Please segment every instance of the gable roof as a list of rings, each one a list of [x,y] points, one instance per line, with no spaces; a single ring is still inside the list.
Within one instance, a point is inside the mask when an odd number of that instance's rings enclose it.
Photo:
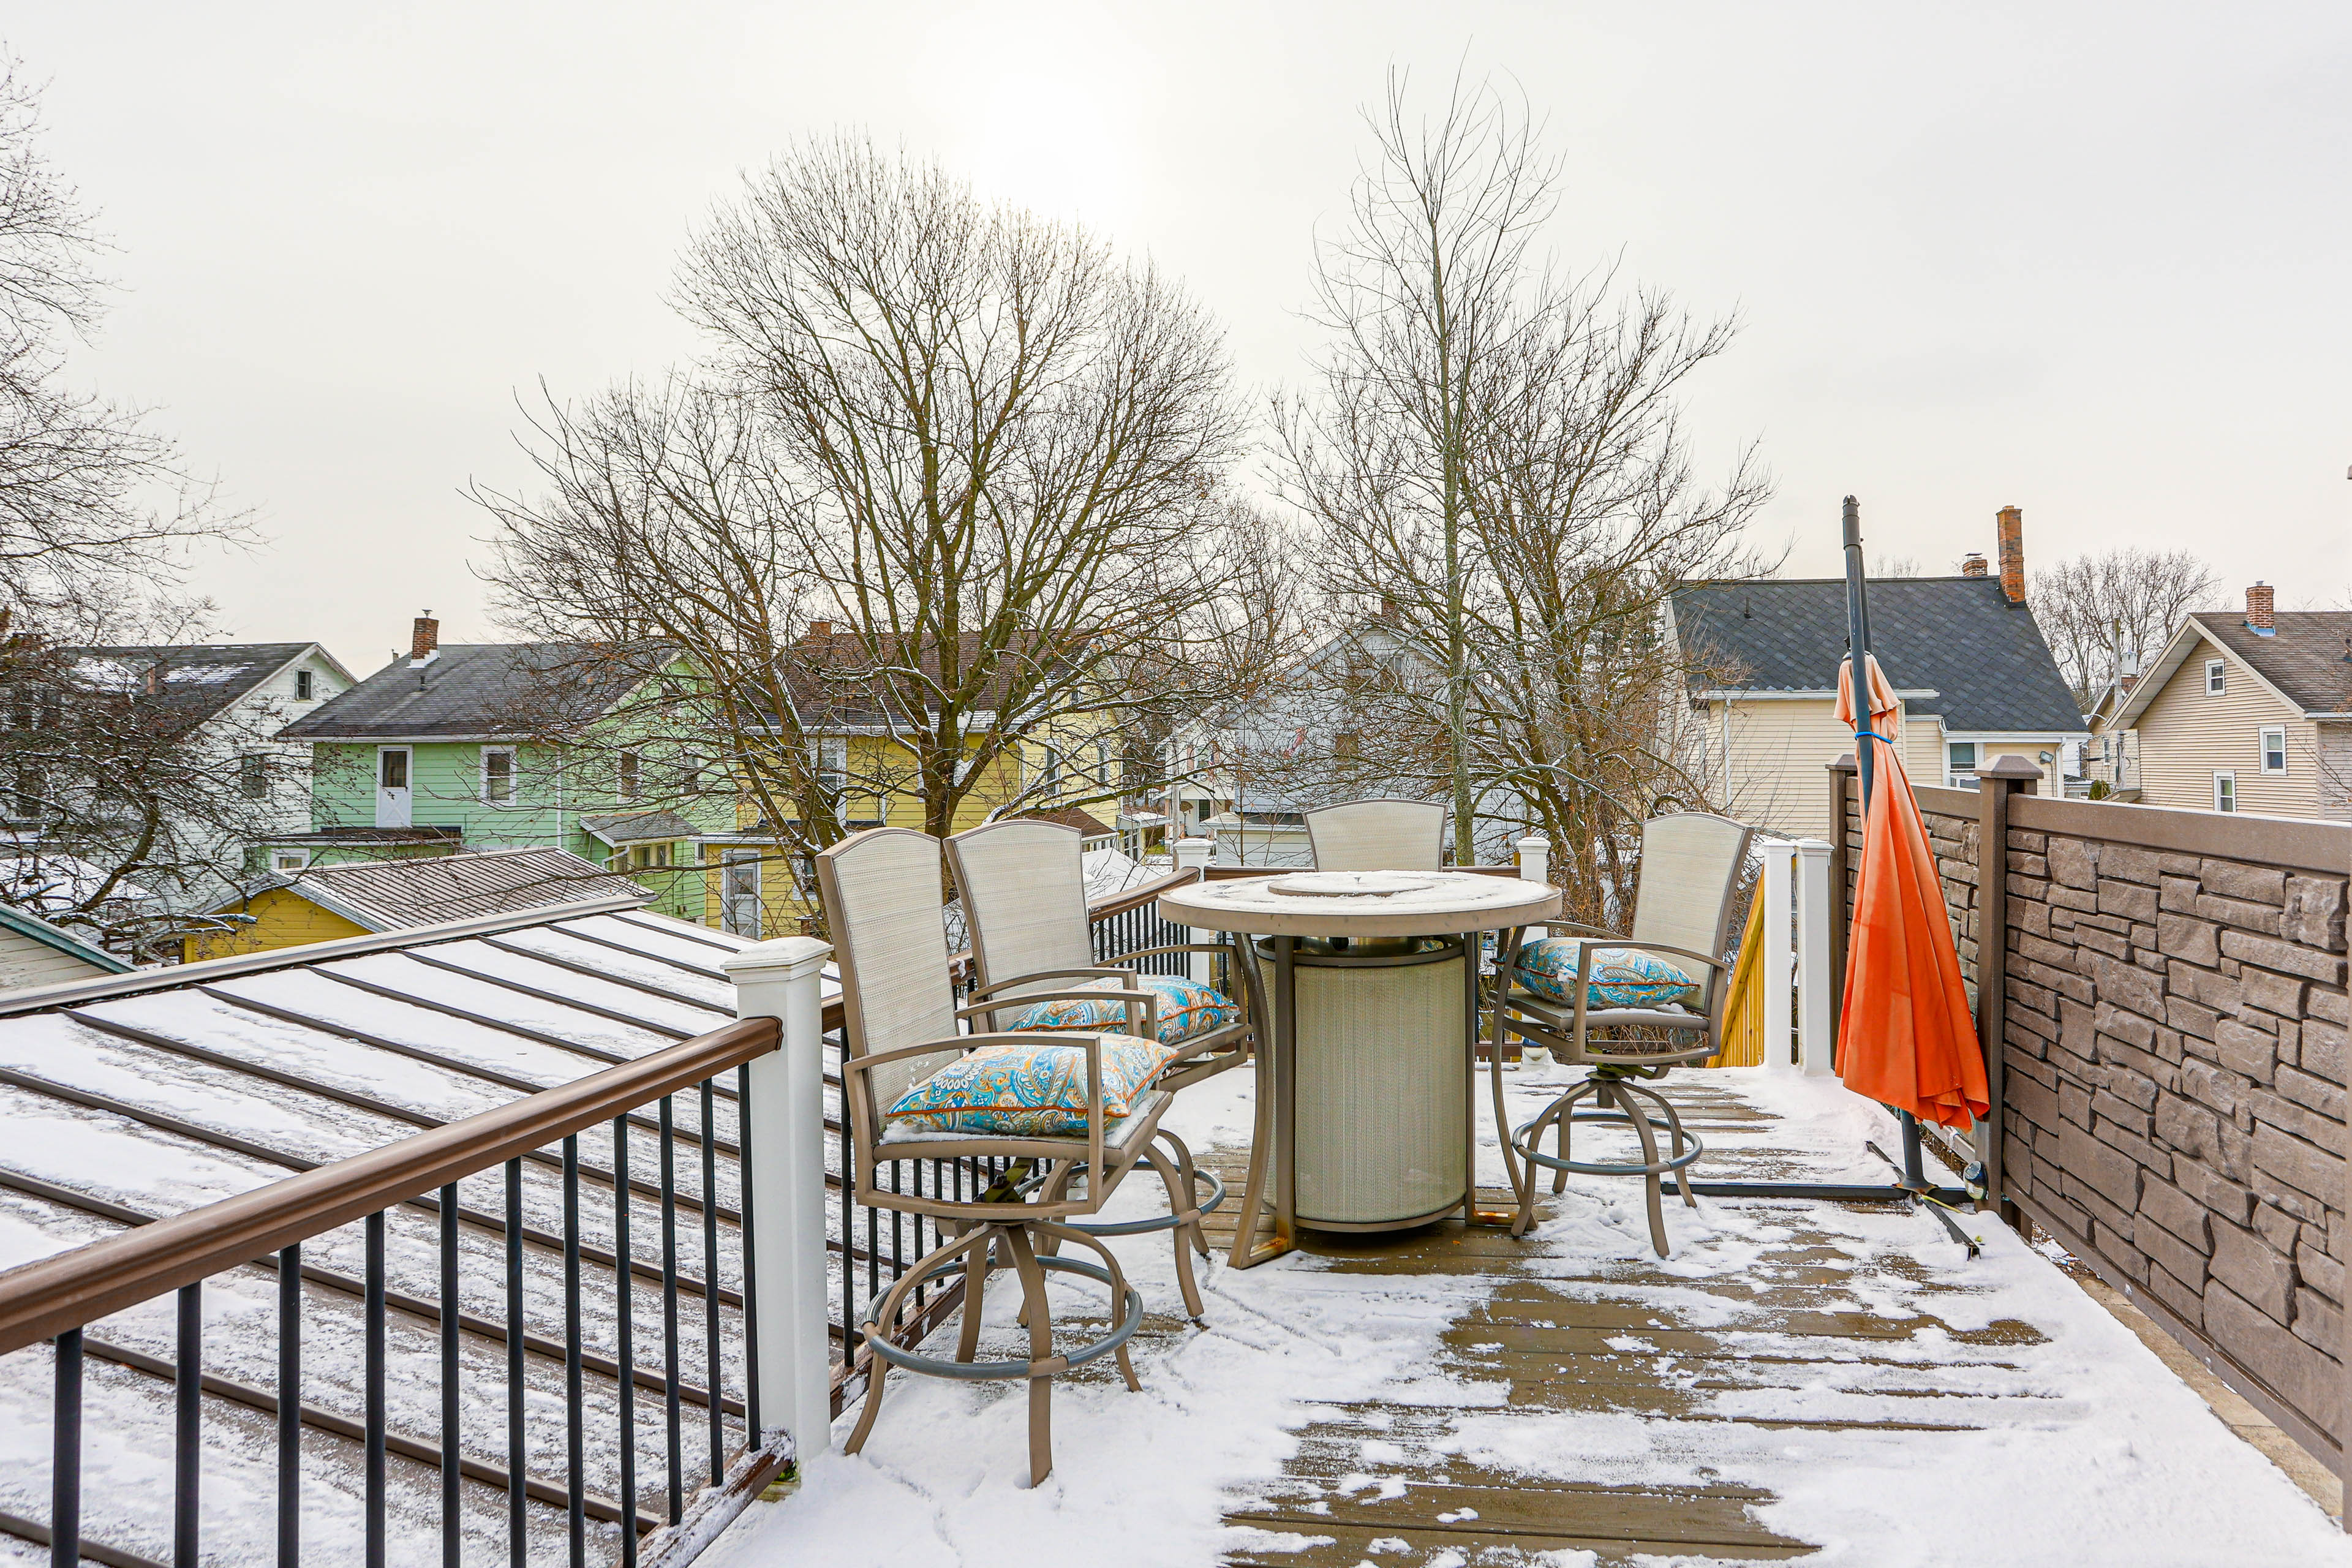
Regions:
[[[135,966],[120,957],[41,919],[6,905],[0,904],[0,926],[109,973],[130,973]]]
[[[615,658],[611,650],[580,643],[521,643],[444,646],[421,664],[403,656],[278,732],[280,739],[291,741],[484,739],[520,739],[553,721],[574,723],[603,716],[645,682],[647,666],[643,658]]]
[[[269,879],[218,908],[230,909],[265,889],[280,887],[373,932],[414,929],[469,918],[594,902],[601,907],[635,908],[652,897],[635,882],[564,850],[549,847],[526,848],[349,863],[304,868]]]
[[[1868,585],[1873,649],[1894,685],[1904,693],[1908,712],[1941,716],[1948,731],[2074,735],[2086,731],[2084,721],[2029,607],[2011,603],[1996,577],[1952,577],[1872,580]],[[1688,584],[1670,596],[1675,633],[1688,654],[1717,668],[1691,678],[1696,688],[1745,693],[1822,694],[1832,692],[1847,645],[1846,584],[1841,579],[1735,580]]]
[[[856,632],[812,631],[794,643],[782,674],[804,727],[856,730],[885,727],[889,721],[918,721],[919,704],[925,717],[933,710],[929,693],[940,678],[942,640],[929,636],[881,640],[873,648]],[[1024,659],[1045,668],[1067,661],[1072,654],[1049,647],[1043,638],[1016,636],[992,652],[997,661],[982,686],[975,703],[982,709],[1000,709],[1022,675]],[[957,638],[963,668],[984,656],[989,643],[978,633],[963,633]]]
[[[2239,614],[2208,611],[2189,614],[2111,721],[2114,727],[2129,727],[2151,705],[2178,669],[2201,649],[2223,654],[2246,669],[2284,701],[2306,717],[2352,715],[2352,611],[2277,612],[2272,636],[2260,635]]]
[[[216,715],[292,662],[314,651],[338,672],[347,675],[320,645],[311,642],[245,645],[108,646],[59,647],[53,654],[62,672],[80,687],[123,693],[138,707],[161,709],[184,721],[202,721]]]

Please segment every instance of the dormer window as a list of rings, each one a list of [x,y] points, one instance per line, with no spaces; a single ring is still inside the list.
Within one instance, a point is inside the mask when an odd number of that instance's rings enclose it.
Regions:
[[[2212,659],[2205,662],[2205,689],[2208,695],[2217,695],[2224,693],[2226,688],[2225,674],[2225,660]]]

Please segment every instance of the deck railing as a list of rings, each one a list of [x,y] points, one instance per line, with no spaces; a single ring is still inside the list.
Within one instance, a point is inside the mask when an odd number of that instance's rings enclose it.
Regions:
[[[203,1562],[204,1396],[254,1411],[274,1425],[276,1562],[291,1568],[303,1550],[306,1427],[360,1445],[360,1556],[370,1565],[386,1563],[394,1540],[386,1468],[393,1458],[438,1471],[438,1520],[421,1532],[412,1507],[399,1520],[403,1556],[421,1561],[436,1534],[444,1563],[457,1564],[486,1500],[467,1484],[503,1493],[507,1560],[520,1565],[563,1537],[571,1563],[584,1563],[593,1535],[602,1558],[636,1564],[644,1536],[692,1531],[694,1507],[714,1488],[740,1493],[764,1484],[783,1455],[761,1441],[750,1182],[740,1177],[730,1205],[717,1176],[722,1151],[748,1174],[751,1062],[779,1045],[776,1021],[753,1017],[478,1115],[53,1256],[0,1276],[0,1355],[53,1348],[51,1513],[47,1523],[0,1517],[0,1532],[50,1548],[52,1563],[148,1565],[152,1559],[81,1535],[85,1384],[92,1361],[172,1390],[172,1563],[183,1568]],[[249,1268],[275,1274],[277,1380],[268,1389],[205,1373],[206,1284]],[[358,1412],[306,1402],[303,1322],[320,1295],[358,1299],[362,1327]],[[394,1430],[388,1414],[388,1321],[428,1327],[439,1346],[439,1428],[429,1436]],[[468,1383],[460,1347],[465,1337],[504,1344],[504,1463],[474,1457],[463,1429]],[[560,1464],[536,1463],[527,1415],[526,1354],[562,1363],[565,1421]],[[174,1354],[162,1358],[93,1334],[98,1321],[175,1293]],[[592,1373],[614,1388],[617,1463],[608,1493],[592,1488],[583,1381]],[[608,1356],[583,1342],[583,1263],[612,1279],[614,1339]],[[552,1317],[545,1272],[525,1269],[526,1242],[560,1258],[561,1334],[533,1331]],[[436,1290],[395,1280],[389,1255],[396,1238],[405,1275],[428,1248],[437,1263]],[[355,1222],[361,1227],[359,1270],[344,1267],[348,1244],[304,1249]],[[659,1301],[658,1354],[641,1358],[633,1328]],[[560,1229],[533,1222],[551,1173],[560,1182]],[[656,1255],[649,1261],[633,1224],[648,1205]],[[610,1129],[609,1157],[583,1152],[582,1136]],[[653,1434],[639,1429],[639,1395],[662,1413]],[[698,1170],[679,1181],[679,1142]],[[680,1129],[675,1101],[683,1094],[693,1129]],[[719,1245],[722,1217],[735,1244],[730,1257]],[[583,1183],[610,1195],[583,1203]]]

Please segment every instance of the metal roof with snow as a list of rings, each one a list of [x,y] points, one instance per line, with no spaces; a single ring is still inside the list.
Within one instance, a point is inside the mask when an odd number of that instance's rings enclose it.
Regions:
[[[622,908],[649,902],[651,894],[627,878],[569,852],[552,847],[531,847],[396,859],[359,861],[304,868],[270,879],[223,908],[232,908],[266,888],[282,888],[372,931],[406,930],[475,917],[545,909],[591,900],[622,900]]]
[[[735,990],[719,964],[750,941],[636,910],[598,911],[572,905],[30,989],[0,999],[0,1268],[12,1268],[469,1117],[709,1032],[735,1017]],[[523,1321],[511,1326],[493,1285],[505,1244],[498,1173],[467,1179],[460,1194],[469,1295],[461,1322],[469,1466],[504,1452],[507,1336],[519,1325],[525,1348],[530,1453],[562,1455],[566,1423],[562,1160],[541,1149],[520,1163],[528,1290]],[[207,1557],[260,1563],[272,1554],[275,1462],[268,1416],[276,1383],[275,1274],[268,1259],[205,1280],[205,1471]],[[347,1517],[355,1508],[362,1456],[356,1424],[362,1238],[355,1223],[303,1244],[306,1512]],[[740,1311],[735,1090],[677,1096],[675,1165],[686,1230],[715,1226],[714,1261],[688,1238],[679,1289],[684,1450],[699,1465],[708,1436],[703,1306]],[[175,1313],[168,1295],[91,1324],[83,1352],[99,1368],[83,1393],[89,1430],[106,1434],[105,1467],[116,1476],[172,1474],[172,1364]],[[390,1209],[389,1417],[396,1452],[427,1448],[438,1425],[440,1335],[435,1209],[415,1203]],[[46,1432],[49,1372],[36,1358],[0,1362],[0,1558],[26,1556],[47,1509],[47,1476],[5,1432]],[[595,1433],[614,1429],[614,1273],[592,1234],[582,1254],[601,1282],[576,1296],[588,1350],[581,1403]],[[173,1489],[165,1484],[113,1491],[99,1535],[157,1563],[170,1558]],[[638,1253],[638,1411],[658,1449],[661,1274]],[[428,1544],[410,1536],[441,1484],[433,1464],[400,1462],[391,1471],[395,1560],[424,1560]],[[590,1552],[609,1562],[617,1547],[615,1449],[599,1436],[588,1455]],[[465,1481],[469,1554],[502,1548],[503,1473],[476,1468]],[[668,1165],[669,1137],[648,1112],[628,1118],[633,1192]],[[612,1187],[612,1134],[581,1138],[581,1181]],[[531,1506],[562,1535],[562,1484],[534,1473]],[[723,1373],[730,1428],[740,1426],[733,1331]],[[658,1497],[639,1494],[639,1510],[657,1518]]]

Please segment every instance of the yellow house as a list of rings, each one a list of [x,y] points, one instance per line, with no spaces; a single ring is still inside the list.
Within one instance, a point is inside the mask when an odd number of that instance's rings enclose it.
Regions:
[[[184,962],[267,951],[541,908],[584,904],[618,910],[642,907],[653,897],[635,882],[565,851],[546,847],[309,867],[274,876],[206,911],[217,923],[213,930],[192,932],[183,940]]]
[[[1722,581],[1689,584],[1670,595],[1671,633],[1687,669],[1690,728],[1685,738],[1691,764],[1705,781],[1710,805],[1745,822],[1791,836],[1825,837],[1830,830],[1827,765],[1854,750],[1853,733],[1834,718],[1836,678],[1848,644],[1843,579]],[[2087,730],[2025,600],[2021,531],[2015,516],[2003,516],[2001,574],[1993,577],[1975,557],[1958,576],[1873,580],[1868,597],[1874,650],[1903,703],[1899,743],[1906,772],[1915,784],[1973,785],[1976,770],[1997,755],[2021,755],[2043,770],[2045,794],[2063,793],[2065,749]]]
[[[2100,744],[2126,764],[2116,785],[2119,798],[2168,807],[2352,821],[2352,612],[2275,612],[2273,588],[2259,583],[2247,590],[2243,616],[2213,611],[2190,615],[2101,729]]]

